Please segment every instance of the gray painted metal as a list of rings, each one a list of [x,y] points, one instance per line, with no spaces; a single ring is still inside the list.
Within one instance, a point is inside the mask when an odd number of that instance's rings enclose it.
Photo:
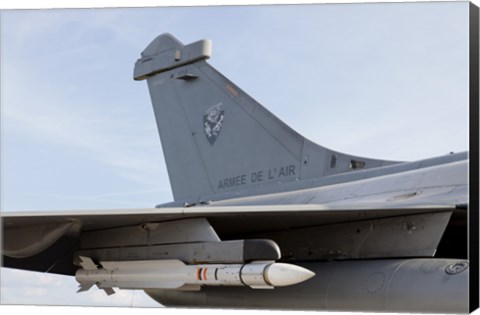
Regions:
[[[451,216],[451,212],[434,213],[369,220],[362,220],[354,222],[316,226],[256,235],[273,240],[282,248],[282,261],[297,261],[380,258],[421,257],[433,257]]]
[[[3,215],[4,224],[13,226],[42,225],[48,224],[52,221],[77,222],[82,227],[83,233],[93,230],[111,228],[120,226],[139,225],[143,223],[194,218],[207,218],[217,234],[225,240],[225,235],[259,233],[266,230],[276,230],[303,227],[311,225],[329,224],[376,218],[381,218],[425,213],[451,211],[456,209],[454,205],[421,205],[417,206],[412,204],[402,207],[394,204],[381,208],[372,208],[376,203],[358,205],[354,203],[349,205],[343,204],[342,206],[328,205],[273,205],[251,206],[196,207],[190,208],[134,209],[112,210],[72,211],[44,213],[32,212],[8,214]]]
[[[205,218],[196,218],[194,219],[188,219],[166,222],[148,222],[141,225],[99,230],[88,232],[83,232],[81,240],[81,248],[89,249],[121,246],[150,245],[200,242],[219,242],[220,239]]]
[[[74,226],[76,222],[70,221],[72,222],[51,223],[29,226],[23,226],[7,227],[3,229],[3,243],[2,252],[3,254],[13,258],[23,258],[32,256],[43,251],[59,240],[64,235],[70,231]]]
[[[135,68],[134,78],[137,80],[141,80],[145,79],[149,76],[200,60],[206,59],[211,56],[211,42],[207,40],[199,41],[185,46],[171,36],[158,36],[142,53],[142,58],[137,61]]]
[[[464,160],[412,170],[343,183],[281,193],[268,194],[248,197],[227,199],[210,203],[210,206],[231,206],[267,204],[325,204],[330,206],[351,205],[357,208],[364,204],[369,208],[386,208],[426,204],[468,204],[467,188],[468,166],[468,161]]]
[[[466,261],[443,259],[409,259],[405,260],[380,260],[320,262],[298,264],[314,272],[317,276],[304,283],[290,287],[271,290],[254,291],[243,288],[204,288],[198,293],[161,290],[146,290],[147,294],[165,306],[185,306],[235,308],[276,309],[289,310],[328,310],[332,311],[403,312],[468,313],[468,269],[456,274],[447,273],[448,268],[458,264],[463,265]]]
[[[283,260],[291,261],[304,260],[345,259],[395,257],[422,257],[433,256],[452,212],[433,213],[369,220],[338,224],[331,224],[259,234],[254,236],[273,240],[281,245]],[[82,242],[83,249],[74,255],[90,257],[98,261],[142,260],[153,259],[180,259],[187,263],[231,263],[258,260],[280,260],[280,250],[274,242],[266,240],[254,240],[203,242],[191,244],[178,243],[171,245],[153,246],[158,242],[174,243],[171,238],[167,239],[153,235],[137,240],[132,232],[145,233],[139,226],[134,227],[103,230],[99,232],[89,232],[87,240]],[[200,223],[208,232],[211,228],[205,220],[193,220],[189,219],[154,225],[169,236],[172,229],[178,231],[189,223]],[[93,242],[94,237],[102,238],[104,241]],[[133,245],[151,245],[149,246],[131,246]],[[88,247],[95,248],[103,249],[92,250]],[[197,240],[190,238],[189,242]]]
[[[242,197],[250,197],[276,193],[294,191],[299,191],[307,189],[333,185],[345,183],[382,176],[389,175],[415,170],[463,161],[467,164],[468,158],[468,152],[463,152],[411,162],[400,163],[371,169],[359,170],[352,172],[336,174],[318,178],[308,179],[290,182],[276,182],[268,184],[266,183],[259,186],[254,189],[247,188],[210,195],[203,196],[198,204],[213,201],[231,199]],[[457,174],[456,177],[460,176],[460,180],[464,183],[466,183],[468,171],[465,163],[465,169]],[[164,207],[181,206],[185,203],[176,201],[164,204],[158,205],[156,207]]]
[[[163,34],[152,41],[135,65],[134,76],[137,80],[147,79],[175,201],[196,202],[206,195],[212,195],[244,188],[252,189],[265,184],[288,182],[347,172],[362,168],[370,168],[393,164],[394,162],[357,157],[336,152],[317,145],[307,140],[276,117],[211,66],[203,58],[191,58],[184,62],[175,62],[174,53],[184,56],[191,45],[185,46],[169,34]],[[335,164],[330,163],[333,157]]]
[[[273,261],[281,258],[280,249],[276,243],[270,240],[262,239],[254,239],[250,240],[240,240],[216,242],[203,242],[195,243],[162,245],[117,247],[101,249],[84,249],[76,252],[74,260],[75,265],[79,265],[79,256],[89,257],[97,261],[126,261],[147,260],[178,259],[186,263],[192,264],[205,263],[223,263],[227,264],[238,263],[242,263],[257,260],[269,260]]]

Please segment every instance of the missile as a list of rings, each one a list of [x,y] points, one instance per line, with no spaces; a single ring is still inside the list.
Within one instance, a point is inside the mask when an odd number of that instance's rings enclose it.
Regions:
[[[80,286],[79,292],[88,290],[95,284],[109,295],[114,293],[113,288],[126,289],[161,289],[184,290],[199,290],[201,286],[247,286],[254,289],[269,289],[297,284],[312,278],[315,274],[309,270],[292,264],[278,263],[271,261],[259,261],[242,264],[210,264],[188,265],[178,259],[168,260],[116,261],[108,261],[100,262],[101,266],[97,266],[89,257],[80,256],[80,267],[76,273],[75,277]]]

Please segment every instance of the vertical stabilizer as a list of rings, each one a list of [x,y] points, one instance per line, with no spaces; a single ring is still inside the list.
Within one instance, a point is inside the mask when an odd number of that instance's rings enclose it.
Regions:
[[[142,57],[136,62],[134,76],[136,80],[147,80],[175,201],[202,202],[202,197],[227,192],[237,191],[246,188],[324,176],[358,169],[384,165],[384,161],[358,158],[335,152],[317,145],[307,140],[276,117],[205,61],[211,56],[211,42],[206,40],[184,45],[168,33],[155,38],[142,53]]]

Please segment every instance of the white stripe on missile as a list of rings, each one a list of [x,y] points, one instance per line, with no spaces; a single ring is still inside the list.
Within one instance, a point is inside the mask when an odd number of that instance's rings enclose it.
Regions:
[[[270,288],[293,285],[306,281],[315,275],[311,270],[290,264],[260,261],[243,264],[215,264],[187,265],[179,260],[114,261],[106,262],[101,262],[101,268],[97,267],[89,257],[80,257],[81,268],[76,272],[76,279],[80,284],[80,291],[88,290],[91,286],[96,285],[100,288],[105,289],[116,287],[122,289],[175,289],[179,290],[186,289],[190,290],[194,289],[198,290],[202,285],[213,286],[247,286],[257,289]]]

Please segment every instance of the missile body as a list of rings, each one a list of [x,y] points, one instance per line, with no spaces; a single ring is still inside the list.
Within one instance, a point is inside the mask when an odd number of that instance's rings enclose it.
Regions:
[[[80,291],[85,291],[94,285],[105,290],[109,294],[113,293],[112,288],[116,287],[122,289],[154,289],[199,290],[201,286],[246,286],[256,289],[264,289],[291,285],[303,282],[316,275],[307,269],[291,264],[259,261],[245,264],[215,264],[187,265],[179,260],[158,260],[101,262],[101,269],[89,257],[80,257],[81,268],[76,272],[76,279],[80,284]]]

